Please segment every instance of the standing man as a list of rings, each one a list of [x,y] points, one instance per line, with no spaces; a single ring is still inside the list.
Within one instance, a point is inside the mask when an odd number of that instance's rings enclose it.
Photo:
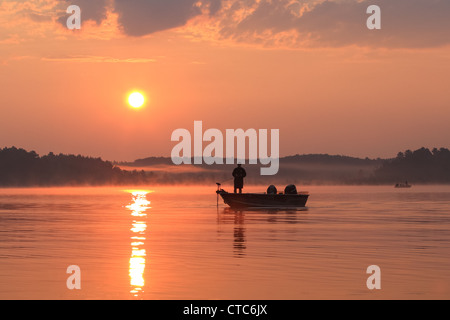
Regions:
[[[239,193],[242,193],[243,183],[244,177],[246,177],[246,173],[245,169],[241,167],[241,164],[238,164],[238,167],[233,170],[232,174],[234,178],[234,193],[237,193],[237,189],[239,189]]]

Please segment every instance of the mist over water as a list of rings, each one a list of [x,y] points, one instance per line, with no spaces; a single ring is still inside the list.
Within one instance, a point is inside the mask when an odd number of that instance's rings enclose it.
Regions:
[[[152,186],[133,188],[78,188],[0,189],[0,299],[317,299],[339,298],[386,299],[450,299],[450,186],[414,186],[410,189],[399,190],[389,186],[298,186],[300,191],[310,191],[307,210],[291,211],[233,211],[220,200],[217,208],[215,190],[213,186],[169,187]],[[68,265],[78,265],[81,270],[81,290],[69,290],[66,286]],[[366,268],[377,264],[381,269],[381,290],[368,290]],[[248,186],[245,191],[265,192],[266,186]]]

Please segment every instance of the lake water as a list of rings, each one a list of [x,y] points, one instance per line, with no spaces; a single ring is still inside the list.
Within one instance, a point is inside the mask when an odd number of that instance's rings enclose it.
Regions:
[[[410,189],[396,189],[390,186],[312,186],[298,188],[311,192],[306,211],[231,211],[221,201],[217,209],[215,187],[150,187],[144,188],[82,188],[17,189],[0,189],[0,299],[450,299],[450,186],[414,186]],[[378,265],[381,271],[381,290],[368,290],[367,285],[367,266]],[[81,290],[69,290],[66,284],[67,266],[79,265]],[[248,187],[245,191],[265,191],[264,187]]]

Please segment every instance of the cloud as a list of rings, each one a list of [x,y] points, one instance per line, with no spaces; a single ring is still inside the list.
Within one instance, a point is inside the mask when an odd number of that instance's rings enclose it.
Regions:
[[[202,13],[200,9],[196,4],[198,0],[115,0],[115,10],[119,16],[119,22],[127,35],[136,36],[141,36],[185,25],[188,20]]]
[[[281,37],[288,37],[290,46],[331,47],[339,47],[352,45],[395,48],[400,47],[432,47],[450,44],[450,1],[446,0],[327,0],[323,1],[317,0],[231,0],[227,1],[215,0],[204,1],[192,0],[114,0],[116,11],[119,15],[119,22],[127,35],[140,36],[185,25],[194,18],[202,15],[209,16],[208,24],[215,26],[217,39],[231,39],[242,42],[269,44],[278,44]],[[382,30],[368,30],[365,23],[369,16],[366,12],[367,7],[374,4],[381,7]],[[197,30],[197,36],[202,30]],[[202,27],[208,28],[204,23]]]
[[[221,8],[221,4],[222,0],[208,0],[201,2],[197,0],[94,0],[62,0],[61,5],[67,7],[72,4],[78,5],[81,9],[81,13],[82,21],[95,21],[98,25],[107,18],[108,10],[113,10],[118,16],[119,25],[124,33],[131,36],[142,36],[165,30],[183,26],[192,18],[208,11],[211,16],[218,12]],[[59,18],[58,22],[65,26],[69,14],[64,12]]]
[[[222,0],[211,0],[210,3],[209,12],[210,10],[210,15],[214,15],[221,9],[222,5]]]
[[[76,5],[80,7],[81,13],[82,21],[93,21],[99,24],[107,18],[107,11],[110,4],[110,0],[72,0],[74,1],[66,0],[62,0],[61,6],[66,8],[72,5]],[[67,19],[69,15],[65,11],[63,16],[59,17],[58,21],[65,26]]]
[[[268,41],[287,31],[295,31],[298,36],[295,40],[302,44],[306,42],[309,46],[334,47],[353,45],[387,47],[432,47],[450,44],[450,0],[375,0],[353,1],[324,1],[315,3],[303,1],[289,1],[285,0],[277,1],[262,0],[254,10],[234,26],[222,25],[222,35],[231,35],[236,38],[250,41],[263,33]],[[374,4],[381,8],[381,30],[367,30],[366,21],[369,16],[366,12],[367,8]]]
[[[82,21],[95,21],[99,26],[107,17],[109,12],[114,12],[117,16],[118,27],[125,35],[139,37],[166,30],[177,28],[196,35],[196,39],[213,39],[218,41],[229,40],[236,42],[274,46],[282,44],[293,47],[339,47],[350,46],[396,48],[423,48],[450,45],[450,0],[444,0],[94,0],[58,0],[59,8],[75,3],[82,8]],[[367,30],[366,21],[369,16],[366,12],[368,5],[378,5],[381,9],[381,30]],[[47,13],[41,13],[35,10],[26,13],[35,21],[48,19]],[[57,20],[65,26],[67,15],[64,11],[64,15]]]
[[[450,20],[448,16],[450,12],[450,1],[444,0],[381,0],[375,1],[368,0],[360,2],[347,2],[339,3],[327,1],[315,6],[313,10],[307,12],[295,22],[295,27],[298,32],[305,34],[310,34],[314,44],[329,46],[359,45],[366,46],[391,47],[432,47],[450,44]],[[367,6],[377,4],[381,9],[381,30],[367,30],[366,21],[369,16],[366,12]]]
[[[55,16],[57,16],[59,12],[57,7],[58,3],[52,0],[28,1],[16,1],[10,0],[8,1],[0,1],[0,44],[18,44],[27,41],[44,38],[50,33],[49,31],[54,25]]]

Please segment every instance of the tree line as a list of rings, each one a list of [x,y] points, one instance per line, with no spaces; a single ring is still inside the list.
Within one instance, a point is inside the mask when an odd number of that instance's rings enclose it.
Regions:
[[[376,169],[371,180],[375,183],[394,183],[407,181],[413,183],[450,183],[450,150],[443,148],[438,149],[434,148],[431,150],[423,147],[414,151],[408,150],[398,153],[396,158],[384,161],[382,165]]]
[[[100,158],[95,158],[78,155],[53,154],[53,152],[41,157],[35,152],[13,147],[9,148],[0,149],[0,186],[18,187],[21,186],[61,186],[90,185],[129,184],[144,183],[147,179],[146,173],[142,171],[128,171],[122,170],[108,161],[104,161]]]
[[[78,155],[52,154],[40,156],[35,152],[13,147],[0,149],[0,187],[41,186],[81,186],[160,184],[180,184],[184,183],[205,184],[212,184],[230,180],[233,165],[217,165],[209,166],[203,165],[201,171],[181,172],[174,171],[169,158],[153,158],[143,159],[126,165],[166,164],[166,171],[156,170],[152,171],[151,165],[145,170],[124,170],[120,168],[120,164],[95,158]],[[414,151],[408,150],[401,152],[393,159],[361,159],[342,156],[320,155],[296,155],[280,159],[280,172],[275,176],[260,176],[258,165],[245,165],[247,172],[246,183],[268,184],[275,183],[324,184],[391,184],[408,181],[410,183],[450,183],[450,150],[445,148],[435,149],[420,148]]]

